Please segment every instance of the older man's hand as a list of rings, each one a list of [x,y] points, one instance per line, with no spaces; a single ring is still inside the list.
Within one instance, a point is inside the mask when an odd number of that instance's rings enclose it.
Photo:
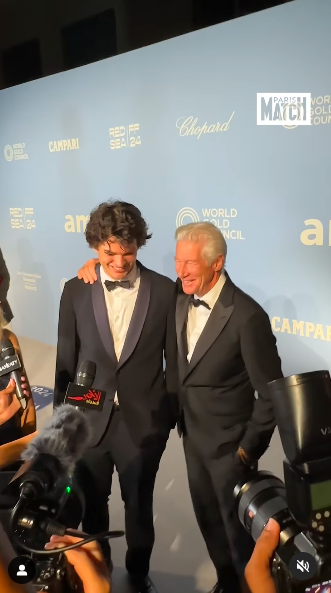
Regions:
[[[271,573],[271,560],[279,542],[280,528],[279,524],[271,518],[257,541],[251,558],[246,567],[245,574],[245,581],[243,589],[245,593],[276,593],[276,586]]]

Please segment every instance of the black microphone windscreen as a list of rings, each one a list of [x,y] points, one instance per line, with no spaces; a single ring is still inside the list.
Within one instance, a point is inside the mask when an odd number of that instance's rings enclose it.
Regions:
[[[29,445],[22,455],[23,461],[29,461],[34,459],[39,455],[49,455],[57,458],[63,472],[68,474],[72,473],[76,463],[81,457],[91,442],[92,429],[86,415],[70,405],[66,404],[60,406],[54,411],[53,415],[48,421],[43,429]]]
[[[11,356],[15,355],[15,350],[11,341],[8,339],[3,338],[1,341],[1,353],[3,357]]]
[[[85,387],[91,387],[95,378],[96,372],[96,364],[92,361],[83,361],[80,365],[76,375],[76,384],[81,385]]]

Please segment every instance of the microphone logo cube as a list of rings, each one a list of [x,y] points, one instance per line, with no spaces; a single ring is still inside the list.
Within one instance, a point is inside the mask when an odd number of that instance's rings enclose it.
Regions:
[[[8,358],[7,356],[5,360],[0,360],[0,376],[2,376],[10,373],[21,368],[21,364],[19,359],[17,355],[13,355],[15,356],[9,356]]]

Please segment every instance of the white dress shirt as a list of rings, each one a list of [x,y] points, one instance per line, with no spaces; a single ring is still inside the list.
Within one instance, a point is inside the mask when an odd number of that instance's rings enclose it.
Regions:
[[[189,305],[187,325],[187,338],[188,352],[187,359],[190,363],[196,345],[207,322],[213,308],[219,297],[225,283],[226,279],[224,272],[222,272],[217,282],[209,292],[204,295],[201,299],[209,305],[210,309],[208,309],[202,305],[195,307],[192,303]],[[194,298],[199,298],[194,294]]]
[[[100,278],[103,286],[105,297],[110,328],[113,337],[115,353],[118,361],[121,355],[135,306],[140,284],[140,275],[139,270],[136,265],[131,271],[123,280],[129,280],[131,283],[131,288],[117,287],[109,292],[104,284],[106,280],[116,281],[117,280],[106,274],[101,265],[100,272]],[[118,403],[117,391],[113,402]]]

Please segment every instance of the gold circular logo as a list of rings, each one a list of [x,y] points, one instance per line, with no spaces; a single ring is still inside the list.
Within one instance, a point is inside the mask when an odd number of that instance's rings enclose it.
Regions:
[[[4,153],[5,159],[9,162],[13,160],[14,154],[13,149],[11,145],[6,145],[4,149]]]
[[[186,218],[190,218],[190,222],[199,222],[199,217],[197,212],[193,208],[187,207],[183,207],[178,213],[176,219],[176,226],[177,228],[183,225],[184,223],[184,219]]]
[[[282,115],[283,120],[287,118],[287,111],[290,107],[292,108],[296,108],[297,110],[297,114],[296,121],[298,121],[302,120],[303,116],[302,104],[299,102],[297,103],[287,103],[283,106]],[[287,129],[293,129],[299,126],[297,125],[299,124],[287,125],[283,124],[283,127]]]

